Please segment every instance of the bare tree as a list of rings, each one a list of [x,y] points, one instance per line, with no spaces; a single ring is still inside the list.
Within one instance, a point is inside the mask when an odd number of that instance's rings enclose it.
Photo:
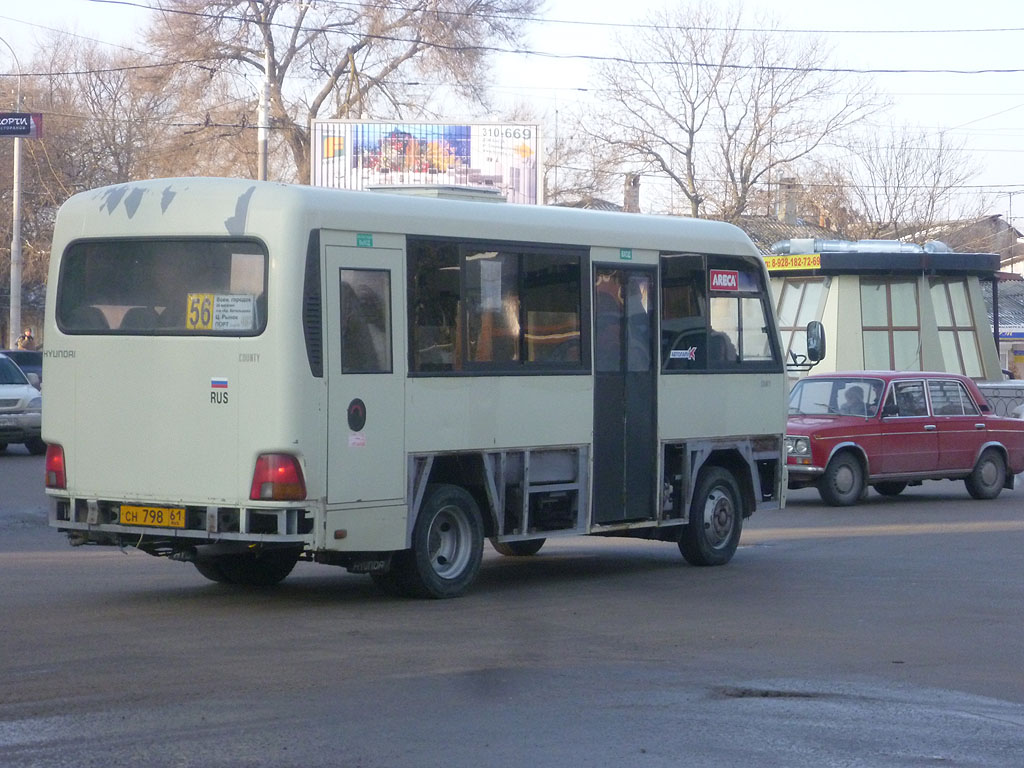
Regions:
[[[344,3],[285,0],[158,0],[154,5],[162,11],[151,30],[150,41],[163,58],[180,62],[192,83],[211,87],[225,79],[238,81],[250,76],[257,92],[266,76],[269,81],[272,126],[290,152],[295,179],[307,181],[309,172],[309,124],[315,118],[422,117],[429,115],[438,97],[453,93],[480,101],[486,98],[488,45],[516,40],[525,20],[536,12],[541,0],[410,0],[400,3],[367,0]]]
[[[28,313],[41,308],[42,289],[46,281],[53,224],[58,207],[73,193],[88,188],[165,174],[180,160],[174,142],[179,116],[175,113],[174,88],[168,84],[168,70],[153,67],[137,53],[108,54],[67,35],[57,33],[45,37],[27,68],[52,75],[23,77],[22,92],[25,111],[45,113],[43,136],[22,141],[22,201],[23,305]],[[11,204],[9,187],[0,190],[0,240],[10,243]],[[7,285],[10,266],[10,249],[0,246],[0,284]],[[10,142],[1,142],[0,163],[10,168]]]
[[[613,147],[599,142],[585,129],[582,121],[576,116],[560,115],[563,124],[556,129],[554,125],[546,125],[544,176],[545,201],[549,204],[582,203],[599,198],[606,198],[613,201],[621,201],[623,178],[623,157]]]
[[[978,213],[980,200],[959,197],[961,187],[976,174],[977,170],[963,143],[952,140],[942,132],[936,138],[919,129],[893,126],[887,131],[872,131],[851,145],[849,168],[851,197],[859,210],[864,224],[859,236],[873,238],[881,236],[914,240],[927,239],[929,229],[938,223]]]
[[[606,97],[588,121],[592,135],[622,153],[638,167],[665,175],[688,203],[689,215],[733,219],[747,210],[755,187],[768,181],[774,172],[815,152],[877,108],[876,100],[865,84],[826,70],[827,54],[820,42],[775,34],[770,27],[757,31],[744,30],[739,8],[723,11],[713,3],[655,12],[646,26],[622,42],[619,60],[601,65],[597,75]]]

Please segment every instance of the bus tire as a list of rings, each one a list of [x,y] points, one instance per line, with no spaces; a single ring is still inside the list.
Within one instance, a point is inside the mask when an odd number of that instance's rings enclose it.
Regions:
[[[689,564],[697,566],[712,566],[725,564],[731,559],[738,545],[742,529],[743,510],[742,499],[737,482],[732,473],[722,467],[712,466],[701,471],[690,511],[689,523],[683,526],[678,544],[681,553]]]
[[[819,494],[824,502],[831,506],[847,506],[855,504],[861,497],[865,489],[864,480],[864,471],[858,458],[850,450],[842,450],[832,457],[818,483]]]
[[[462,595],[476,578],[481,564],[483,545],[483,528],[481,514],[473,496],[462,487],[448,484],[436,484],[428,487],[412,535],[412,549],[395,555],[391,567],[397,569],[399,578],[409,596],[436,598],[450,598]]]
[[[991,447],[983,451],[971,473],[964,481],[967,490],[972,498],[981,500],[994,499],[999,495],[1005,483],[1007,469],[1005,461],[999,451]]]
[[[227,582],[245,586],[267,587],[277,584],[291,573],[302,551],[298,548],[285,548],[265,550],[257,554],[242,554],[222,555],[215,558],[214,563],[224,576]]]
[[[495,551],[504,556],[513,557],[523,557],[536,555],[541,549],[546,541],[546,538],[506,542],[500,542],[493,538],[489,540]]]

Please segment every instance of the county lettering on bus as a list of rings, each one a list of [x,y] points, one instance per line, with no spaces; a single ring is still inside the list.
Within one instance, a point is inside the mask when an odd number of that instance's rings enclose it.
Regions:
[[[785,503],[786,378],[764,263],[750,240],[734,227],[710,221],[216,179],[155,179],[78,193],[62,206],[56,219],[46,313],[47,408],[42,416],[51,525],[75,543],[127,547],[193,564],[203,577],[228,584],[273,584],[285,578],[299,561],[338,566],[369,577],[387,591],[435,598],[462,595],[477,578],[486,542],[504,556],[537,555],[548,540],[591,535],[647,538],[675,545],[689,564],[724,565],[734,556],[745,518]],[[725,403],[759,403],[756,409],[720,407]]]

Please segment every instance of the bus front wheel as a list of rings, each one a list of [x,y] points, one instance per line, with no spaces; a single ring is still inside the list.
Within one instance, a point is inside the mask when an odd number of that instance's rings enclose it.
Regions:
[[[742,499],[737,482],[732,473],[721,467],[709,467],[701,472],[691,507],[689,521],[682,529],[678,545],[685,560],[692,565],[701,566],[721,565],[727,563],[736,551],[741,534],[743,513]]]
[[[396,554],[391,567],[398,570],[396,576],[410,596],[436,598],[451,598],[463,594],[476,578],[482,561],[483,541],[483,525],[478,505],[471,494],[462,487],[448,484],[436,484],[428,487],[412,536],[412,549]]]

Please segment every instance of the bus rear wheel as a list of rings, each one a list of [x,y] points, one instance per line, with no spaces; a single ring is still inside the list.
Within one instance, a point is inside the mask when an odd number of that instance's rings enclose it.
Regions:
[[[709,566],[725,564],[731,559],[738,545],[742,527],[743,512],[742,499],[737,482],[732,473],[721,467],[709,467],[701,472],[691,508],[689,522],[683,527],[678,544],[680,551],[687,562],[697,566]]]
[[[392,561],[392,568],[396,570],[396,579],[406,594],[417,597],[450,598],[462,595],[476,578],[481,564],[483,547],[483,525],[478,505],[471,494],[462,487],[448,484],[436,484],[428,487],[412,536],[412,548],[396,554]]]

